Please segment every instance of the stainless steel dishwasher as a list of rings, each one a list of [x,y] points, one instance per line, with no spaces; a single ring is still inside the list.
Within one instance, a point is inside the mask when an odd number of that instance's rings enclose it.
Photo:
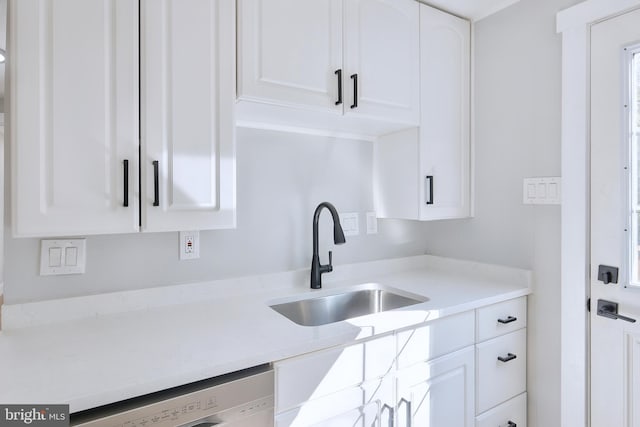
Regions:
[[[85,411],[71,414],[71,425],[91,427],[181,427],[272,427],[274,422],[274,371],[267,365],[253,368],[143,396]]]

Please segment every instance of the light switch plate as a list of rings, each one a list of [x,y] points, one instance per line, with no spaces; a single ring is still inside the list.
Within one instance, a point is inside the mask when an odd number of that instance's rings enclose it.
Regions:
[[[40,275],[44,276],[51,275],[84,274],[86,261],[86,239],[54,239],[50,240],[41,240]]]
[[[534,178],[525,178],[523,181],[523,204],[561,204],[561,177],[536,177]]]
[[[359,234],[359,217],[358,213],[339,213],[340,221],[341,225],[345,236],[355,236]]]
[[[196,259],[199,258],[199,231],[180,231],[179,234],[179,259],[182,260]]]

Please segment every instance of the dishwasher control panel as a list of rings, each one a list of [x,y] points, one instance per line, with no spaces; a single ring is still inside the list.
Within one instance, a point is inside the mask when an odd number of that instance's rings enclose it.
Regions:
[[[273,420],[274,394],[274,375],[272,370],[243,377],[211,386],[177,395],[175,389],[167,392],[168,396],[163,396],[163,392],[155,393],[152,401],[140,400],[138,406],[119,409],[117,404],[104,410],[104,414],[92,415],[92,419],[76,422],[72,419],[71,426],[94,427],[190,427],[201,424],[210,425],[220,424],[226,426],[230,423],[234,425],[246,425],[241,420],[252,418],[261,413],[260,418]]]

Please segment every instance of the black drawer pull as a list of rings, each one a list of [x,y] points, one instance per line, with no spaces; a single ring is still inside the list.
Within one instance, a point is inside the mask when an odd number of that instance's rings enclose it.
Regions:
[[[517,427],[517,424],[511,421],[508,421],[507,427]]]
[[[498,319],[497,321],[502,324],[507,324],[513,322],[517,320],[517,318],[512,316],[507,316],[507,318],[503,319]]]
[[[127,159],[123,160],[123,191],[124,189],[123,198],[123,207],[128,207],[129,205],[129,172],[128,165],[129,167],[129,162]]]
[[[152,162],[154,170],[154,199],[153,206],[159,206],[159,161],[156,160]]]
[[[498,356],[498,358],[497,359],[502,362],[508,362],[514,359],[516,359],[517,356],[516,355],[511,353],[507,353],[507,356]]]

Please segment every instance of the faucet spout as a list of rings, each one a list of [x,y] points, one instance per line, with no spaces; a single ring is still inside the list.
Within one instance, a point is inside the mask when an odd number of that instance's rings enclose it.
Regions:
[[[320,289],[322,285],[321,281],[323,273],[331,272],[333,268],[332,265],[332,254],[329,250],[329,264],[325,265],[320,264],[319,255],[318,228],[319,218],[323,208],[327,208],[332,216],[334,229],[333,231],[335,244],[344,244],[346,241],[343,230],[340,223],[337,211],[331,203],[327,202],[322,202],[317,207],[314,213],[313,222],[313,250],[311,272],[311,289]]]

